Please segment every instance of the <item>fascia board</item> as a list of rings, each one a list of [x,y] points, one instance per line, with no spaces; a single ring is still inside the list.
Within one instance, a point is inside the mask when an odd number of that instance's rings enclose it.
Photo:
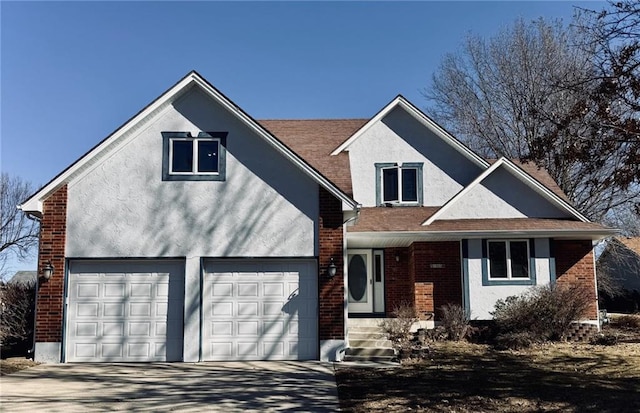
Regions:
[[[336,197],[352,209],[357,209],[359,204],[343,192],[334,184],[312,167],[283,143],[259,124],[250,116],[240,108],[234,104],[207,81],[201,78],[196,79],[197,84],[219,103],[247,125],[256,133],[264,139],[310,177]]]
[[[371,127],[371,126],[379,121],[389,113],[398,103],[401,97],[399,94],[398,96],[385,106],[350,137],[346,140],[331,153],[330,156],[334,156],[348,149],[348,147]]]
[[[388,239],[398,238],[422,240],[427,240],[430,238],[438,238],[444,236],[454,236],[462,239],[495,238],[525,237],[536,238],[570,237],[571,238],[586,238],[594,240],[600,240],[618,234],[619,230],[602,228],[602,230],[531,230],[495,230],[473,231],[418,231],[378,232],[374,231],[366,232],[347,232],[347,239],[371,238]]]
[[[100,153],[128,132],[133,127],[149,116],[157,112],[181,91],[189,86],[194,80],[195,72],[191,72],[172,87],[113,132],[50,181],[19,206],[22,211],[27,212],[42,214],[43,202],[47,197],[71,178],[75,174],[92,161],[95,156]]]
[[[565,210],[582,222],[589,222],[591,221],[572,206],[549,189],[524,171],[508,159],[506,158],[500,158],[504,160],[504,164],[514,175],[527,184],[535,191],[560,208]]]
[[[407,100],[400,96],[399,104],[415,118],[424,124],[443,140],[452,146],[468,159],[475,163],[477,165],[484,168],[488,168],[490,164],[453,136],[438,124]]]
[[[501,158],[482,173],[474,180],[468,185],[460,191],[453,197],[448,201],[430,217],[422,223],[423,227],[429,225],[439,218],[450,206],[456,202],[471,190],[501,165],[503,164],[503,158]]]
[[[361,136],[374,124],[378,122],[383,118],[397,106],[401,107],[413,117],[437,135],[440,138],[460,152],[464,156],[480,167],[485,168],[489,167],[489,163],[463,144],[406,99],[401,95],[399,95],[389,103],[364,125],[330,154],[332,156],[337,155],[343,151],[347,150],[349,146]]]
[[[352,209],[356,209],[358,204],[325,177],[313,168],[267,131],[196,72],[192,71],[172,87],[133,117],[71,165],[63,171],[24,202],[18,208],[24,211],[41,215],[43,211],[43,200],[85,167],[100,153],[134,128],[145,119],[156,114],[193,84],[197,85],[217,102],[243,121],[253,130],[278,150],[304,172],[335,196]]]
[[[577,219],[582,222],[591,222],[583,215],[573,207],[546,187],[532,177],[508,159],[503,156],[480,175],[471,183],[452,198],[441,208],[424,222],[421,224],[424,226],[429,225],[439,218],[450,206],[456,202],[498,168],[504,165],[509,172],[532,189],[541,196],[545,198],[550,202],[561,209],[564,210]]]

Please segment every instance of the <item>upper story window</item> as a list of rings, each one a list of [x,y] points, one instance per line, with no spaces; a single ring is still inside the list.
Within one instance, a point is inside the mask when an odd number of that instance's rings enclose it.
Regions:
[[[400,165],[395,163],[376,163],[376,182],[377,204],[382,205],[388,203],[407,205],[422,205],[423,199],[422,177],[423,163],[404,163]]]
[[[197,137],[192,137],[189,132],[162,132],[163,138],[163,180],[225,180],[226,166],[226,140],[227,132],[200,132]]]

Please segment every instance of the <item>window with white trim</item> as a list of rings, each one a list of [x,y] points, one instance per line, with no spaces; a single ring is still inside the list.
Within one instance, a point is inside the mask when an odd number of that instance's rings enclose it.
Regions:
[[[162,132],[163,138],[163,180],[225,180],[226,163],[226,132],[200,132],[197,137],[192,137],[189,132]]]
[[[170,138],[169,155],[169,173],[174,175],[207,174],[217,174],[219,170],[219,147],[220,143],[219,139],[213,138]]]
[[[488,271],[489,279],[500,279],[507,280],[512,279],[519,280],[530,279],[530,274],[529,268],[530,262],[529,240],[488,240],[487,245]]]
[[[422,185],[422,175],[423,163],[404,163],[400,165],[393,163],[376,163],[376,175],[377,201],[378,205],[390,203],[412,205],[421,205],[423,200]]]

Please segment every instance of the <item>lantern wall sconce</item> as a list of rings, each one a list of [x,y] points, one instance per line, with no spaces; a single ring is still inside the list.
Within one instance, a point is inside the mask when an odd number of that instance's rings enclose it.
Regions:
[[[49,280],[53,274],[55,269],[50,260],[49,260],[45,266],[44,267],[41,274],[40,275],[45,281]]]
[[[333,257],[331,257],[330,260],[330,262],[327,268],[327,273],[330,278],[332,278],[336,275],[337,269]]]

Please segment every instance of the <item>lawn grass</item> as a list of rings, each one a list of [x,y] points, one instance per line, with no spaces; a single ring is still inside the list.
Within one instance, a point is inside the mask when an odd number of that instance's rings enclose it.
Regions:
[[[433,344],[428,358],[419,362],[409,363],[397,368],[351,368],[337,367],[336,375],[342,410],[349,412],[397,412],[414,411],[437,412],[527,412],[547,411],[570,412],[640,412],[640,343],[627,343],[609,346],[563,343],[543,345],[520,351],[498,351],[489,346],[466,343],[442,342]]]

